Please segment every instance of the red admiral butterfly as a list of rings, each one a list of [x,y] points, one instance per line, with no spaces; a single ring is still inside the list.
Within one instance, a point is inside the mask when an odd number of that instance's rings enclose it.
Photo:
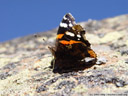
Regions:
[[[87,65],[87,62],[85,60],[86,57],[89,57],[94,58],[95,63],[97,59],[97,56],[95,52],[91,49],[91,45],[88,40],[87,41],[85,35],[86,31],[81,26],[75,23],[75,20],[73,16],[69,13],[67,13],[63,18],[59,26],[57,34],[55,47],[49,47],[49,48],[52,53],[54,57],[54,60],[52,62],[52,66],[54,70],[54,71],[61,70],[67,70],[73,68],[79,69],[79,68]]]

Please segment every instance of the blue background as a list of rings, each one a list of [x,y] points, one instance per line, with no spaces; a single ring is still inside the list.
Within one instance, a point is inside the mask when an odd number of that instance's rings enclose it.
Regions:
[[[34,34],[38,32],[46,31],[57,27],[59,24],[62,18],[65,13],[71,12],[76,19],[76,22],[86,21],[89,19],[93,19],[100,20],[106,18],[124,14],[127,14],[128,12],[128,0],[0,0],[0,42],[1,42],[12,39],[18,37],[25,36],[30,34]]]

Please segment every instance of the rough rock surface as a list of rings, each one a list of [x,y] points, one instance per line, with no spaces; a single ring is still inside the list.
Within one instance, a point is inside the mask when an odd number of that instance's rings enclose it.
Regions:
[[[33,35],[15,39],[0,44],[0,96],[38,96],[85,96],[88,94],[105,94],[114,93],[118,94],[120,93],[124,94],[128,94],[128,15],[123,15],[115,17],[106,19],[99,21],[93,20],[89,20],[86,22],[79,23],[86,29],[87,33],[86,35],[88,40],[91,42],[93,48],[97,54],[99,59],[99,62],[90,68],[87,68],[84,70],[76,72],[62,73],[64,74],[53,73],[51,68],[49,68],[51,60],[52,60],[52,56],[48,49],[48,46],[54,43],[55,38],[57,29],[52,30],[47,32],[38,33],[37,35]],[[100,62],[104,62],[106,64],[100,64]]]

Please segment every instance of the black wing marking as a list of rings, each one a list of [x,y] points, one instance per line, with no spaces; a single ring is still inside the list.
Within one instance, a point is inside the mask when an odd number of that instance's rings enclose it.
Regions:
[[[64,16],[61,22],[60,23],[59,28],[57,34],[63,34],[67,31],[73,26],[76,25],[75,18],[70,14],[72,13],[68,13],[65,15]]]

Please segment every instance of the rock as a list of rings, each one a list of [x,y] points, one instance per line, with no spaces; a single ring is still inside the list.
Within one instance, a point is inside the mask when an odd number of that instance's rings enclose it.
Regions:
[[[120,51],[121,55],[128,55],[128,50],[121,49],[123,50]]]
[[[128,64],[128,59],[125,59],[125,63]]]
[[[96,64],[98,65],[105,64],[107,61],[108,60],[104,57],[100,57],[99,59],[98,57]]]
[[[111,32],[107,34],[102,38],[101,38],[100,42],[103,43],[107,43],[115,41],[113,40],[118,40],[120,38],[124,36],[125,35],[120,32],[114,31],[116,32]]]
[[[13,96],[51,96],[86,96],[89,94],[96,94],[96,93],[100,94],[104,93],[107,94],[111,93],[115,94],[120,93],[127,93],[128,89],[128,59],[127,61],[128,51],[127,47],[128,37],[127,33],[128,29],[128,15],[122,15],[111,18],[105,19],[100,21],[92,20],[87,21],[89,22],[85,22],[79,23],[84,26],[86,30],[86,34],[87,38],[91,44],[92,50],[93,48],[98,57],[98,59],[95,65],[85,68],[81,70],[75,70],[71,72],[63,73],[59,74],[57,73],[53,73],[53,71],[50,67],[52,58],[52,56],[48,48],[54,41],[56,35],[57,29],[52,30],[45,32],[38,33],[35,37],[32,35],[27,36],[11,40],[6,42],[0,43],[0,96],[9,96],[10,94]],[[88,60],[90,63],[89,59]]]

